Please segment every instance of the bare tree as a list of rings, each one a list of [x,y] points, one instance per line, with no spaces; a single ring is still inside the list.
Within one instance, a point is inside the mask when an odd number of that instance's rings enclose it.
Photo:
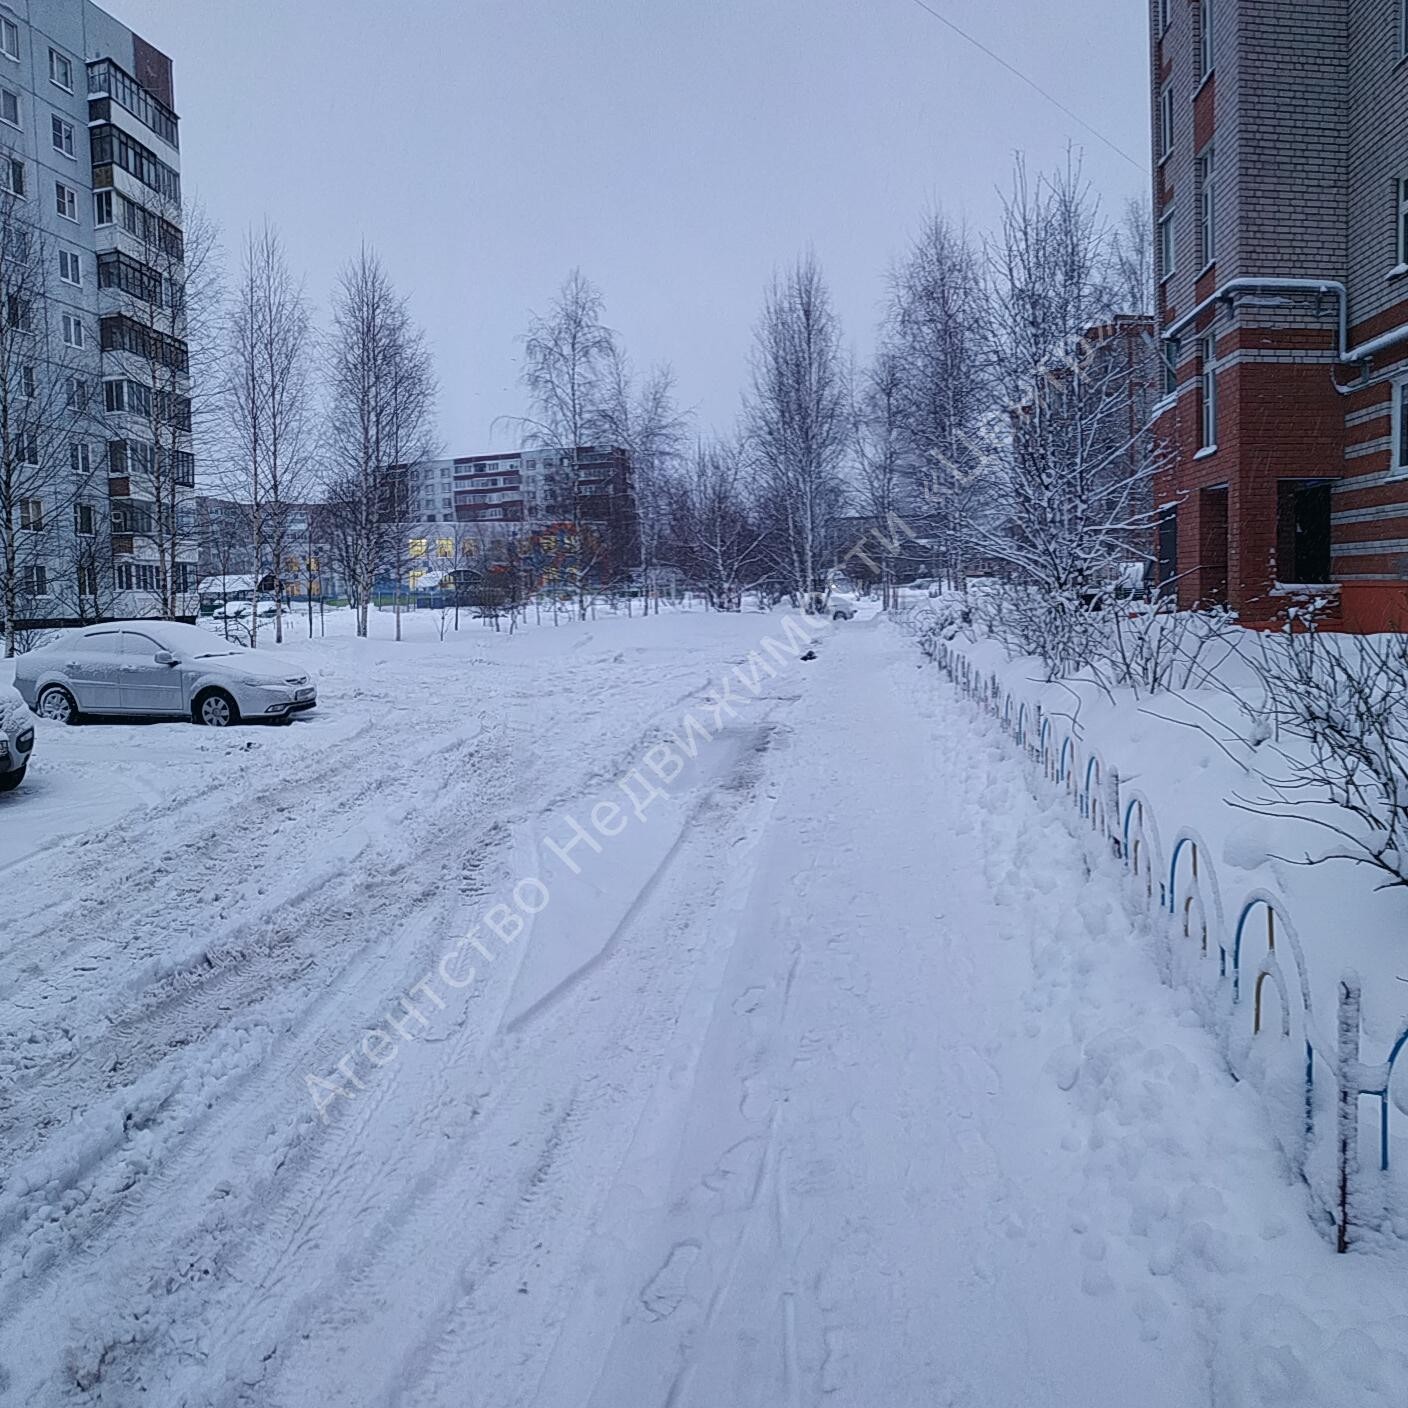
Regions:
[[[239,284],[231,306],[229,358],[225,386],[229,424],[250,513],[257,577],[268,563],[276,604],[275,639],[282,642],[286,576],[292,569],[291,524],[301,502],[310,494],[313,465],[313,424],[310,380],[312,334],[304,291],[291,274],[278,233],[266,222],[261,231],[246,236]]]
[[[425,456],[433,415],[436,383],[422,331],[412,322],[405,301],[395,290],[377,256],[365,246],[340,276],[333,298],[333,327],[328,370],[330,448],[336,468],[328,501],[336,520],[335,541],[357,612],[357,634],[364,637],[375,578],[402,535],[407,465]]]
[[[170,183],[163,192],[152,190],[142,205],[113,190],[111,217],[141,250],[139,257],[117,249],[99,257],[99,284],[121,294],[121,311],[103,318],[101,331],[103,352],[118,355],[126,375],[105,381],[105,412],[120,417],[109,443],[109,475],[126,482],[128,491],[113,508],[115,540],[124,537],[133,549],[144,542],[153,554],[160,613],[170,617],[193,613],[197,535],[194,511],[195,461],[193,441],[197,418],[210,408],[193,398],[192,368],[213,365],[220,336],[220,256],[218,232],[198,202],[183,204],[173,173],[167,173]]]
[[[766,534],[752,510],[742,448],[736,443],[727,441],[698,446],[689,464],[671,480],[668,537],[664,555],[695,585],[703,591],[709,605],[719,611],[740,611],[744,588],[764,572]]]
[[[843,504],[841,466],[850,435],[845,367],[840,348],[840,332],[825,282],[814,256],[808,255],[770,285],[755,334],[750,391],[745,405],[751,448],[766,493],[766,508],[775,522],[787,588],[812,609],[823,595],[830,529]]]
[[[5,162],[10,184],[0,195],[0,591],[6,657],[15,654],[19,621],[25,617],[52,615],[66,601],[70,614],[86,620],[110,590],[107,560],[93,548],[106,540],[106,492],[97,490],[90,438],[98,428],[97,385],[82,352],[86,339],[79,317],[64,310],[50,294],[50,249],[40,228],[30,222],[22,196],[23,164]],[[63,565],[63,578],[50,581],[51,569]]]
[[[621,537],[634,539],[647,611],[655,585],[654,579],[668,520],[668,486],[684,455],[689,417],[676,406],[674,373],[667,365],[654,368],[637,387],[627,359],[613,342],[608,353],[603,399],[597,418],[597,435],[611,445],[623,448],[630,458],[630,504],[625,508],[632,521]]]
[[[893,530],[905,505],[903,497],[907,433],[904,398],[905,384],[899,357],[892,351],[882,350],[861,380],[859,399],[853,414],[857,466],[865,515],[881,528],[878,533],[868,534],[863,546],[853,549],[847,560],[873,561],[884,610],[896,605],[897,562],[903,543]]]
[[[1016,631],[1022,649],[1043,655],[1050,669],[1060,672],[1088,658],[1089,606],[1127,573],[1127,563],[1145,557],[1151,525],[1148,488],[1154,466],[1138,411],[1139,360],[1129,354],[1128,339],[1141,337],[1140,328],[1111,314],[1110,237],[1076,163],[1032,181],[1019,159],[999,232],[990,244],[989,355],[1002,410],[992,423],[983,487],[992,511],[975,536],[983,553],[1004,565],[1018,587],[1002,602],[1006,623]]]
[[[966,557],[981,508],[982,425],[993,400],[984,342],[987,298],[980,259],[966,233],[935,213],[928,217],[912,247],[892,272],[882,343],[896,364],[905,443],[906,519],[924,527],[928,538],[938,544],[942,571],[960,588],[966,575]]]
[[[586,616],[586,590],[599,549],[594,523],[582,511],[580,454],[600,424],[602,409],[608,399],[609,378],[617,355],[615,336],[604,324],[602,293],[577,269],[566,278],[546,315],[533,316],[524,340],[523,380],[534,414],[523,423],[531,442],[561,452],[563,468],[548,493],[557,519],[572,524],[578,547],[572,571],[580,616]]]

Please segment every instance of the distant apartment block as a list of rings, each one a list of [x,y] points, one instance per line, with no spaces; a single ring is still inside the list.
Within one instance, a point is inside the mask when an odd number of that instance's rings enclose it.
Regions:
[[[197,576],[189,366],[186,339],[179,136],[170,59],[87,0],[32,0],[25,6],[0,5],[0,208],[6,245],[0,305],[0,372],[8,387],[12,511],[21,526],[16,548],[21,620],[44,625],[159,613],[165,584],[179,614],[194,614]]]
[[[582,447],[575,451],[535,449],[426,461],[403,469],[391,494],[398,502],[398,515],[409,527],[413,542],[447,538],[435,525],[458,524],[452,539],[526,539],[571,524],[593,539],[597,564],[601,572],[618,573],[634,565],[638,535],[628,453],[619,447]]]
[[[1184,602],[1227,602],[1249,621],[1273,621],[1307,597],[1327,601],[1331,618],[1356,631],[1408,626],[1408,3],[1400,0],[1151,0],[1151,68],[1158,322],[1166,362],[1153,426],[1175,455],[1158,484],[1160,574]]]

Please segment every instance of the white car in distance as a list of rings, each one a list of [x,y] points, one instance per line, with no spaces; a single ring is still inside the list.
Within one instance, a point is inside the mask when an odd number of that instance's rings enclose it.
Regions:
[[[288,722],[294,714],[316,707],[316,688],[307,675],[263,651],[253,650],[191,625],[169,621],[137,620],[108,623],[66,633],[54,642],[17,658],[14,682],[26,704],[43,719],[74,724],[86,715],[147,716],[189,719],[214,728],[246,721]]]

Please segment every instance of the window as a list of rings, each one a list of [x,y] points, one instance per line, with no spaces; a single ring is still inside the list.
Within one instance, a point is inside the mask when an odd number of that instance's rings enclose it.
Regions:
[[[1178,383],[1178,366],[1181,355],[1181,341],[1175,337],[1164,341],[1163,372],[1163,394],[1167,397],[1176,395]]]
[[[1200,351],[1201,359],[1201,390],[1200,449],[1211,450],[1217,447],[1217,392],[1216,369],[1216,337],[1211,335],[1203,339]]]
[[[1213,0],[1200,0],[1198,7],[1198,74],[1200,79],[1205,78],[1212,72],[1214,55],[1213,40]]]
[[[65,56],[51,47],[49,51],[49,70],[51,82],[68,92],[73,92],[73,69],[71,61]]]
[[[85,343],[83,326],[79,318],[71,314],[65,313],[61,317],[62,337],[63,343],[67,346],[79,349],[83,348]]]
[[[18,197],[24,197],[26,193],[25,166],[23,160],[7,156],[0,165],[0,179],[3,179],[5,190]]]
[[[93,505],[89,504],[77,503],[74,507],[74,527],[75,533],[81,536],[92,536],[96,530],[96,511]]]
[[[33,399],[37,393],[35,367],[28,365],[21,368],[20,386],[22,396],[28,399]]]
[[[99,94],[108,95],[173,147],[180,146],[176,115],[110,59],[89,65],[88,71],[88,91],[90,99],[90,115],[97,116],[96,107],[105,120],[109,115],[106,104],[93,101]]]
[[[97,573],[96,566],[91,563],[79,563],[77,570],[77,586],[80,596],[92,598],[96,598],[98,593],[97,584]]]
[[[69,409],[75,411],[83,411],[87,409],[88,395],[88,382],[83,378],[71,376],[66,379],[66,401]]]
[[[1197,162],[1197,178],[1199,187],[1200,247],[1204,267],[1216,260],[1216,230],[1215,161],[1214,150],[1210,145]]]
[[[70,448],[71,469],[76,476],[85,477],[89,474],[91,466],[90,447],[86,442],[75,442]]]
[[[103,190],[94,193],[94,215],[96,228],[114,224],[114,193],[110,190]]]
[[[137,474],[150,474],[153,462],[152,446],[142,441],[113,441],[108,444],[109,475],[122,477]]]
[[[1403,177],[1396,183],[1397,207],[1396,234],[1397,256],[1399,266],[1408,267],[1408,177]],[[1405,0],[1405,10],[1408,11],[1408,0]]]
[[[76,286],[81,286],[82,281],[80,256],[76,253],[60,249],[59,254],[59,263],[60,279],[64,282]]]
[[[32,331],[32,309],[28,299],[13,293],[6,298],[6,314],[9,325],[16,330],[27,333]]]
[[[47,594],[47,569],[44,563],[26,564],[22,572],[21,585],[22,592],[26,595],[33,597],[43,596]]]
[[[42,501],[34,498],[27,498],[20,501],[20,528],[32,531],[42,531],[44,526]]]
[[[162,196],[174,202],[180,202],[180,175],[155,155],[152,151],[120,129],[109,124],[90,128],[91,156],[94,169],[115,165],[127,172]]]
[[[1176,270],[1175,212],[1171,209],[1160,220],[1159,231],[1160,277],[1165,280],[1172,276]]]
[[[39,457],[37,437],[32,429],[22,430],[17,433],[16,446],[18,458],[21,463],[31,466],[37,466],[39,462]]]
[[[19,97],[16,93],[7,88],[0,87],[0,118],[6,123],[17,128],[21,126],[20,115]]]
[[[97,259],[99,288],[116,288],[157,307],[164,306],[164,280],[156,270],[120,252],[112,251],[100,254]]]
[[[75,146],[75,133],[73,124],[64,120],[57,115],[51,115],[51,138],[54,149],[67,156],[76,159]]]
[[[138,563],[122,563],[116,567],[117,585],[120,590],[153,592],[158,590],[157,568],[154,564]]]
[[[104,381],[104,397],[105,409],[109,412],[129,412],[136,415],[151,416],[152,398],[151,388],[141,383],[116,379]],[[189,419],[189,403],[187,399],[187,422]]]
[[[19,49],[19,35],[18,28],[14,21],[7,18],[0,18],[0,53],[9,58],[18,61],[20,56]]]
[[[1277,534],[1276,575],[1278,581],[1297,585],[1328,583],[1331,578],[1332,481],[1326,480],[1300,480],[1282,479],[1277,482]]]
[[[77,192],[62,182],[55,182],[55,200],[56,210],[59,216],[76,223],[78,219],[77,208]]]
[[[1160,149],[1161,159],[1166,158],[1172,153],[1173,147],[1174,115],[1174,90],[1171,84],[1163,90],[1160,100]]]
[[[1404,378],[1393,385],[1392,420],[1392,431],[1393,447],[1392,468],[1395,473],[1408,475],[1408,378]]]
[[[100,325],[102,350],[127,352],[183,373],[189,371],[189,355],[186,343],[136,321],[124,315],[115,315],[102,318]]]

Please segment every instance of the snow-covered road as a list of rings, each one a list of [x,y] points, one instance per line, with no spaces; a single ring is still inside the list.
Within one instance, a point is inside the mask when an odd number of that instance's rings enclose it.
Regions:
[[[211,735],[179,725],[43,732],[33,842],[17,839],[18,808],[0,812],[7,891],[0,995],[0,1404],[421,1406],[425,1408],[1035,1408],[1040,1405],[1402,1404],[1408,1384],[1402,1268],[1371,1257],[1335,1258],[1311,1226],[1250,1096],[1233,1086],[1178,995],[1161,986],[1122,899],[1120,873],[1091,855],[1063,809],[1032,797],[1024,765],[885,621],[851,622],[817,642],[817,658],[758,674],[669,787],[636,819],[618,785],[781,624],[777,618],[688,616],[401,646],[329,641],[306,656],[320,675],[321,710],[292,728]],[[552,897],[509,945],[474,927],[528,876]],[[100,808],[85,823],[64,788],[105,743]],[[593,815],[606,822],[564,860],[553,850]],[[390,1043],[363,1045],[391,1011],[403,1018]],[[482,936],[472,982],[461,961],[467,932]]]

